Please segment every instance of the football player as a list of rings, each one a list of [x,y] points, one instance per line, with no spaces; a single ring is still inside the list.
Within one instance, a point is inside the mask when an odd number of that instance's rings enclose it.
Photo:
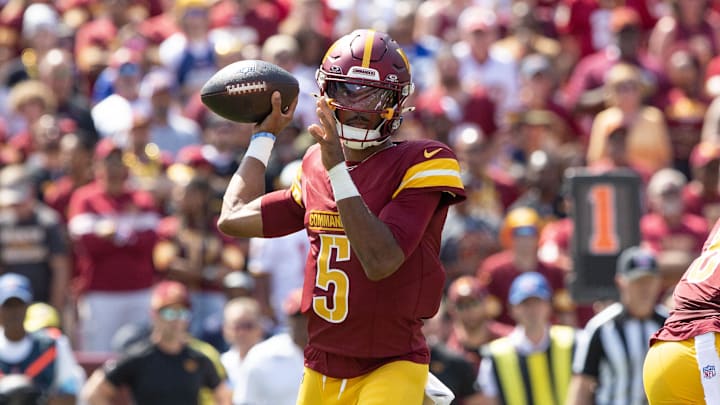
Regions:
[[[238,237],[276,237],[306,228],[311,247],[306,266],[302,310],[308,318],[309,342],[305,350],[305,369],[297,404],[422,404],[428,375],[429,351],[421,330],[423,319],[432,317],[439,308],[445,277],[439,258],[440,235],[449,206],[465,198],[456,156],[446,145],[432,140],[395,142],[391,138],[401,124],[404,103],[413,90],[410,67],[402,48],[386,34],[370,30],[357,30],[337,40],[326,53],[316,76],[321,93],[316,105],[319,122],[308,129],[317,142],[306,152],[296,179],[290,189],[264,194],[264,173],[276,134],[292,120],[297,100],[283,113],[280,108],[280,94],[272,94],[273,113],[257,126],[248,149],[225,194],[219,226],[224,233]]]
[[[645,389],[650,405],[713,404],[720,404],[720,311],[720,250],[720,220],[715,225],[704,245],[700,256],[693,261],[676,286],[673,295],[673,308],[663,327],[653,335],[650,341],[651,346],[645,359],[643,375]]]

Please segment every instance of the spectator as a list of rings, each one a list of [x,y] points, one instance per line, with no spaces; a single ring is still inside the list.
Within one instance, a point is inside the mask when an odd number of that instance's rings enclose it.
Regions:
[[[632,405],[642,405],[647,403],[642,384],[642,367],[648,348],[647,343],[652,334],[662,326],[667,316],[666,309],[656,305],[659,296],[661,284],[657,263],[652,253],[638,247],[630,247],[621,254],[618,260],[615,280],[620,294],[620,302],[610,305],[588,322],[584,333],[579,336],[574,358],[573,369],[574,375],[569,389],[567,405],[584,405],[591,404],[604,405],[620,403]]]
[[[505,211],[515,200],[519,193],[513,177],[506,172],[500,170],[495,162],[498,150],[477,125],[464,125],[456,127],[451,137],[451,145],[457,154],[461,168],[464,187],[468,188],[467,209],[471,215],[483,218],[493,224],[500,224]]]
[[[23,132],[29,132],[32,127],[40,117],[46,114],[53,114],[56,112],[57,102],[52,90],[43,83],[35,80],[28,80],[19,83],[14,86],[8,96],[8,105],[11,113],[17,114],[17,127],[10,127],[8,132],[16,137]]]
[[[683,189],[683,202],[687,212],[705,218],[708,224],[714,224],[720,216],[720,146],[710,142],[703,141],[695,146],[690,156],[690,164],[692,171],[692,177],[690,181]]]
[[[526,56],[520,60],[519,71],[520,87],[519,91],[520,105],[519,113],[531,111],[546,111],[553,114],[551,124],[552,130],[550,135],[555,139],[557,143],[577,142],[581,132],[577,124],[569,111],[559,103],[559,94],[558,89],[561,78],[558,74],[556,66],[547,55],[535,53]]]
[[[664,169],[653,175],[647,188],[647,194],[650,207],[650,212],[642,216],[640,224],[641,236],[643,245],[657,255],[660,271],[663,278],[663,289],[671,289],[682,274],[701,251],[705,239],[709,231],[706,220],[702,217],[691,214],[687,212],[682,199],[682,191],[687,182],[683,174],[673,169]]]
[[[547,281],[541,274],[534,272],[523,273],[513,280],[508,299],[517,327],[506,337],[495,340],[487,345],[479,371],[478,381],[487,404],[511,404],[530,398],[537,404],[564,404],[571,377],[572,352],[575,341],[575,333],[572,328],[565,326],[551,326],[552,308],[552,291]]]
[[[172,73],[174,77],[173,82],[177,84],[177,92],[182,104],[209,79],[218,67],[216,62],[213,43],[209,34],[210,30],[210,22],[209,17],[211,2],[207,0],[181,0],[174,3],[174,11],[180,31],[171,35],[160,44],[159,55],[162,65]]]
[[[252,347],[243,361],[233,395],[233,403],[244,405],[295,405],[297,400],[299,384],[303,377],[303,367],[304,363],[303,352],[308,340],[307,325],[307,316],[301,312],[302,289],[295,289],[284,299],[283,310],[288,320],[288,332],[277,334],[264,341],[257,344]]]
[[[223,323],[223,336],[230,348],[221,355],[221,361],[228,374],[231,389],[236,390],[242,365],[247,354],[252,347],[264,339],[264,330],[263,319],[258,302],[253,297],[242,297],[229,300],[224,308]]]
[[[457,22],[462,40],[453,46],[453,51],[460,62],[460,70],[459,75],[463,81],[463,85],[473,89],[480,86],[486,90],[489,97],[497,104],[496,121],[500,126],[507,123],[507,113],[516,109],[519,102],[518,84],[515,65],[511,56],[491,51],[491,45],[497,40],[499,33],[497,17],[493,11],[479,6],[466,8],[459,17]]]
[[[543,150],[537,150],[530,155],[525,169],[525,190],[511,206],[511,210],[518,207],[530,207],[540,215],[543,225],[566,216],[564,201],[560,193],[563,177],[563,168],[559,156],[555,153]]]
[[[107,361],[102,368],[95,371],[83,389],[83,397],[91,405],[108,403],[116,398],[121,387],[129,387],[133,399],[138,405],[153,404],[197,404],[201,387],[210,387],[214,392],[215,405],[229,405],[231,393],[226,384],[221,380],[213,363],[206,355],[190,346],[187,341],[190,315],[188,291],[181,283],[166,280],[155,287],[152,298],[152,331],[149,342],[142,342],[133,347],[117,361]]]
[[[200,129],[196,123],[181,115],[181,107],[174,97],[173,87],[173,76],[165,70],[158,69],[150,72],[144,77],[140,86],[140,97],[148,103],[150,120],[149,125],[150,137],[149,141],[158,146],[161,152],[165,153],[174,158],[183,147],[197,144],[200,140]]]
[[[436,53],[435,62],[435,80],[427,85],[419,94],[417,100],[418,112],[421,118],[430,117],[428,124],[432,125],[432,116],[440,114],[445,114],[452,125],[460,125],[464,123],[470,123],[479,126],[488,139],[492,139],[498,128],[498,124],[496,120],[496,101],[491,100],[486,90],[482,86],[476,87],[463,86],[460,73],[460,60],[453,54],[449,48],[442,48]]]
[[[128,169],[128,183],[133,187],[151,194],[160,210],[165,213],[171,203],[170,196],[173,184],[167,175],[168,164],[173,158],[160,149],[157,144],[151,142],[151,119],[146,112],[135,110],[132,114],[132,122],[123,145],[123,161]]]
[[[98,144],[95,154],[95,181],[76,190],[70,202],[68,227],[74,246],[78,276],[77,287],[80,293],[78,305],[82,349],[90,351],[110,351],[111,338],[123,324],[147,321],[151,287],[154,275],[152,260],[152,251],[157,238],[157,226],[160,220],[150,194],[127,187],[126,181],[128,170],[122,160],[122,150],[107,138]]]
[[[75,122],[81,136],[88,137],[93,143],[99,139],[90,112],[89,101],[78,92],[77,74],[72,56],[69,52],[58,49],[52,49],[41,59],[38,65],[38,78],[51,89],[57,100],[57,112],[59,118],[69,118]]]
[[[480,364],[482,347],[491,341],[508,335],[513,327],[493,320],[500,312],[501,304],[488,294],[479,281],[474,276],[464,276],[454,280],[448,289],[447,298],[447,312],[451,320],[450,333],[447,340],[447,348],[463,356],[472,364],[476,374]]]
[[[92,160],[95,143],[86,137],[80,136],[74,133],[70,133],[62,136],[60,140],[60,155],[61,165],[64,169],[63,174],[60,178],[48,185],[44,191],[43,197],[46,204],[58,212],[61,217],[63,223],[67,225],[68,206],[72,195],[76,189],[91,182],[93,177],[92,168]]]
[[[481,405],[482,397],[475,382],[478,368],[460,354],[446,347],[444,336],[447,326],[444,322],[447,315],[442,306],[434,317],[424,321],[423,332],[430,348],[430,373],[435,376],[452,391],[455,397],[451,405]]]
[[[655,26],[650,35],[649,42],[649,50],[652,56],[658,60],[665,61],[669,60],[672,50],[679,48],[688,48],[699,58],[701,65],[706,65],[714,55],[720,51],[718,40],[720,35],[716,22],[712,19],[713,13],[708,12],[710,2],[706,0],[694,0],[690,1],[670,0],[670,14],[661,18]]]
[[[547,279],[552,287],[555,294],[551,302],[558,315],[564,315],[563,322],[573,324],[570,311],[574,309],[568,292],[565,286],[565,272],[560,268],[538,261],[538,242],[541,229],[541,219],[535,211],[526,207],[519,207],[508,212],[501,230],[500,239],[504,246],[504,250],[487,258],[478,268],[477,276],[490,295],[503,306],[497,321],[508,324],[514,324],[508,300],[513,280],[519,275],[530,272],[537,272]]]
[[[95,127],[102,138],[110,137],[117,142],[126,143],[125,135],[132,125],[133,109],[143,108],[142,101],[139,97],[139,86],[143,74],[137,53],[133,50],[126,48],[121,48],[114,52],[110,59],[110,64],[106,71],[111,88],[107,96],[103,95],[99,96],[97,102],[91,110],[91,114]],[[100,80],[95,85],[99,86]]]
[[[162,219],[158,227],[159,241],[154,250],[154,262],[156,270],[164,273],[167,278],[179,281],[189,289],[192,306],[192,317],[190,325],[190,333],[197,338],[207,340],[215,336],[219,337],[222,326],[223,309],[226,299],[223,289],[223,279],[230,271],[239,271],[244,263],[236,245],[218,232],[215,226],[215,214],[209,209],[212,198],[209,183],[204,178],[194,178],[186,185],[177,185],[174,197],[174,213]]]
[[[6,273],[0,277],[0,371],[4,380],[8,375],[20,374],[28,377],[52,404],[74,404],[82,386],[82,376],[67,339],[56,331],[41,330],[31,333],[24,326],[28,306],[33,299],[30,281],[24,276],[12,273]]]
[[[6,211],[0,218],[0,245],[2,272],[19,273],[30,280],[35,300],[51,304],[59,311],[64,311],[71,272],[70,265],[70,252],[62,224],[56,212],[36,199],[32,181],[26,167],[19,165],[9,165],[0,170],[0,207]]]
[[[611,42],[606,46],[593,53],[582,58],[574,67],[564,90],[566,107],[575,114],[593,114],[601,111],[605,104],[605,92],[604,88],[607,72],[615,65],[619,63],[629,64],[638,68],[643,81],[660,94],[664,91],[664,77],[660,72],[660,68],[653,59],[647,57],[641,45],[642,35],[640,24],[640,17],[636,11],[628,7],[617,7],[612,10],[610,17],[610,26]]]
[[[666,69],[671,86],[668,90],[661,105],[664,111],[673,148],[673,167],[689,177],[691,176],[691,170],[689,164],[690,155],[694,146],[700,141],[704,116],[710,103],[703,90],[703,82],[696,79],[702,75],[703,67],[696,56],[686,49],[678,49],[673,52],[666,64]]]
[[[626,154],[628,163],[640,170],[653,173],[663,168],[671,166],[673,157],[668,130],[662,111],[654,107],[643,104],[643,94],[647,88],[638,69],[628,64],[617,64],[608,71],[604,87],[606,91],[609,107],[597,114],[593,122],[587,153],[587,162],[591,164],[606,155],[606,141],[608,133],[619,125],[627,126],[628,130],[626,141]]]

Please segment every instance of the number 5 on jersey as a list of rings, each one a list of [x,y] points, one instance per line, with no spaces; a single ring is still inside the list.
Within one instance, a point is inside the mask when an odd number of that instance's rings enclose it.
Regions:
[[[336,263],[350,260],[351,248],[348,238],[344,235],[336,235],[320,234],[320,251],[318,256],[315,287],[327,292],[328,295],[313,297],[313,310],[320,317],[332,323],[339,323],[344,321],[348,313],[349,278],[344,271],[330,267],[332,260]],[[331,284],[334,288],[330,297]]]

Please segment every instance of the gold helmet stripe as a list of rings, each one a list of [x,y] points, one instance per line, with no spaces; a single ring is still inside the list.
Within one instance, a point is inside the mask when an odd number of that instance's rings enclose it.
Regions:
[[[406,66],[408,73],[411,73],[411,70],[409,62],[404,52],[401,48],[396,48],[397,51],[403,60]]]
[[[375,30],[368,30],[368,34],[366,38],[363,56],[362,63],[362,67],[368,68],[370,65],[375,34]]]

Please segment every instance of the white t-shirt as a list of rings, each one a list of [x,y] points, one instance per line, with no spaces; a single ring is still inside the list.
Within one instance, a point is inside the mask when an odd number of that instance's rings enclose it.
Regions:
[[[242,363],[237,384],[234,388],[233,405],[295,405],[304,369],[303,350],[295,344],[289,334],[281,333],[255,345],[250,350]]]
[[[51,393],[58,393],[72,395],[78,395],[85,380],[85,375],[83,370],[78,364],[74,357],[68,339],[64,334],[56,339],[55,375],[51,388]],[[14,363],[18,363],[30,354],[33,345],[32,338],[28,335],[18,342],[14,342],[7,339],[5,335],[4,330],[0,327],[0,362]]]

